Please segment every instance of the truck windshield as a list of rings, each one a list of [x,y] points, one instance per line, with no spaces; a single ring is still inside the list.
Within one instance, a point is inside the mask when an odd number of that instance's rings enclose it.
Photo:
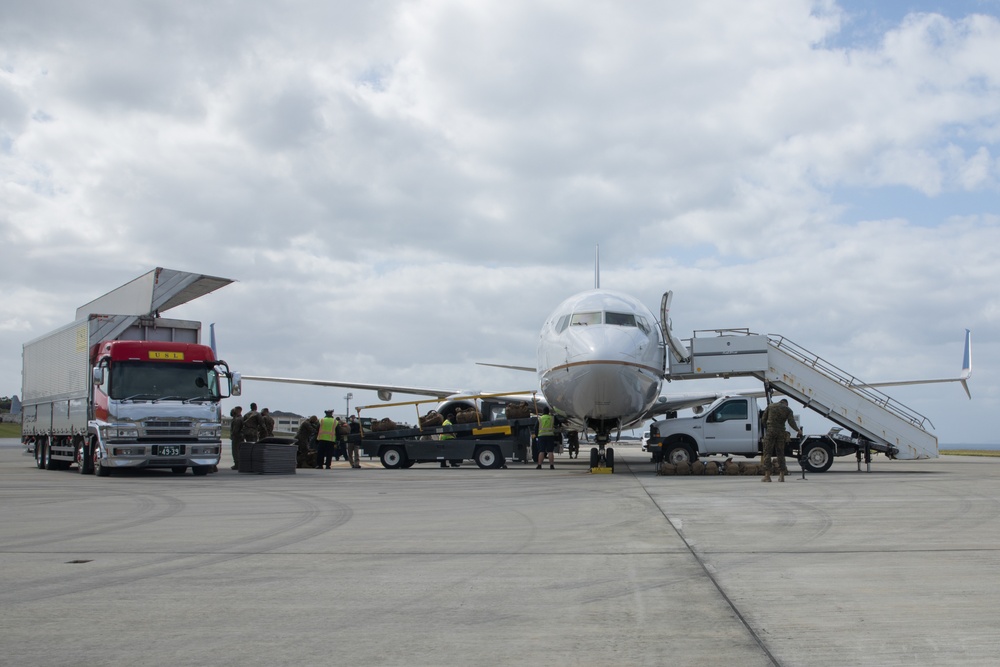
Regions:
[[[744,421],[749,418],[748,411],[747,402],[742,400],[725,402],[714,412],[712,421],[719,422],[731,420],[737,420]]]
[[[109,393],[110,398],[119,400],[137,396],[143,399],[155,400],[159,398],[188,399],[212,397],[218,397],[218,384],[215,377],[215,371],[201,364],[187,363],[155,363],[132,361],[115,362],[111,367]]]

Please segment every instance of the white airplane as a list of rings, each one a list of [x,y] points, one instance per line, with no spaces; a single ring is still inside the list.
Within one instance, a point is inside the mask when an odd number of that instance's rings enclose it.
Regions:
[[[537,364],[535,368],[494,364],[483,365],[536,372],[543,401],[573,430],[593,433],[599,459],[603,461],[612,433],[632,428],[658,415],[703,405],[726,395],[765,395],[761,390],[692,393],[660,395],[666,378],[666,356],[668,347],[682,362],[689,353],[683,343],[671,333],[668,319],[672,292],[663,295],[660,321],[638,300],[628,295],[599,288],[599,281],[595,278],[595,289],[573,295],[558,305],[542,326],[537,349]],[[524,394],[499,394],[381,384],[244,375],[243,380],[317,385],[375,391],[381,400],[390,401],[394,392],[439,398],[438,411],[445,415],[459,407],[477,407],[478,400],[485,417],[499,417],[505,403],[525,400]],[[915,380],[865,385],[870,387],[935,382],[961,381],[968,393],[966,381],[971,374],[970,338],[967,330],[965,358],[961,377],[941,380]]]
[[[541,330],[537,353],[537,368],[491,364],[484,365],[536,372],[542,397],[538,404],[547,406],[574,430],[593,432],[601,457],[613,431],[626,430],[656,415],[708,403],[728,393],[706,392],[661,396],[660,391],[665,378],[666,351],[664,332],[654,315],[639,301],[629,295],[607,290],[595,289],[574,295],[561,303],[546,320]],[[498,394],[394,385],[250,375],[243,375],[241,380],[315,385],[375,391],[383,402],[391,400],[394,393],[436,397],[441,400],[436,409],[443,414],[480,404],[483,414],[498,417],[505,404],[525,400],[532,392]]]

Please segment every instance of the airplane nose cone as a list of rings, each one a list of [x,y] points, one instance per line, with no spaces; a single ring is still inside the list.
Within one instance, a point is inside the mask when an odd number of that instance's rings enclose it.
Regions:
[[[576,340],[567,345],[569,354],[567,361],[571,363],[575,361],[613,361],[634,362],[640,359],[648,343],[647,338],[638,329],[630,328],[599,326],[601,327],[581,328],[569,331]]]
[[[560,405],[569,413],[600,419],[630,419],[644,412],[658,396],[661,381],[662,355],[660,348],[651,342],[640,329],[608,326],[570,328],[561,350],[563,358],[546,366],[550,370],[541,374],[542,391],[551,404]]]

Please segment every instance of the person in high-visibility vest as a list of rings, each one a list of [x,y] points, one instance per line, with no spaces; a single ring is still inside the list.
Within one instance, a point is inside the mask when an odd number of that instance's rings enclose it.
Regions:
[[[548,455],[550,469],[554,469],[554,449],[555,427],[555,419],[550,413],[550,409],[546,405],[538,419],[536,435],[536,440],[538,456],[536,469],[541,469],[544,458]]]
[[[317,447],[317,469],[331,469],[337,435],[336,430],[339,421],[333,417],[333,410],[325,410],[325,416],[320,421],[316,437]]]
[[[454,439],[455,435],[452,433],[441,433],[438,437],[438,441],[444,441]],[[452,423],[451,419],[453,415],[449,413],[442,422],[442,426],[451,426]],[[440,467],[445,468],[449,467],[448,461],[443,459],[440,463]],[[453,460],[452,465],[454,467],[459,467]]]

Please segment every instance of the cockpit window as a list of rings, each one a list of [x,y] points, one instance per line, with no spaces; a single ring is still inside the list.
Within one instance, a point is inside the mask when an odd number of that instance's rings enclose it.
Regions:
[[[605,323],[609,325],[613,325],[631,327],[636,327],[636,320],[634,315],[630,313],[623,313],[607,312],[605,315]]]
[[[570,319],[570,315],[565,315],[560,317],[556,324],[555,329],[557,333],[561,333],[567,329]]]
[[[582,325],[598,325],[602,323],[602,312],[583,312],[581,313],[573,313],[571,320],[571,325],[575,326]]]
[[[645,334],[650,334],[651,328],[649,324],[644,317],[639,316],[635,319],[640,330]]]

